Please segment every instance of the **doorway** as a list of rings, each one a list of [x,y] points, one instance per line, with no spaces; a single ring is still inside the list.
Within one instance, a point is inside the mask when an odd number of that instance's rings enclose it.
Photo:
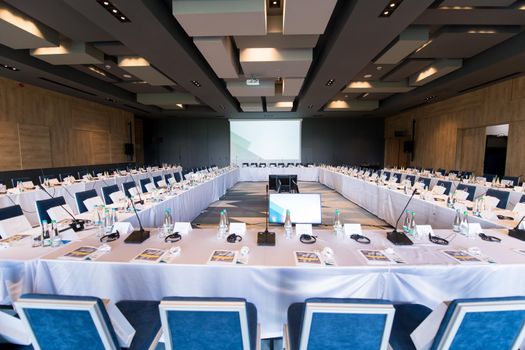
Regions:
[[[485,146],[484,169],[484,174],[496,175],[501,178],[505,175],[505,172],[507,153],[508,133],[509,129],[509,124],[501,124],[503,125],[490,126],[486,128],[486,141]]]

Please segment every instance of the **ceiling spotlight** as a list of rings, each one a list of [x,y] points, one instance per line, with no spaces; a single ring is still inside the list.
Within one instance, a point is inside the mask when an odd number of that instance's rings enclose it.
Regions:
[[[363,94],[361,98],[365,98],[369,96],[369,95],[368,91],[367,93]]]
[[[132,78],[132,76],[128,74],[123,74],[123,77],[128,79]]]
[[[13,67],[9,66],[6,64],[2,64],[2,68],[4,68],[11,71],[16,72],[18,72],[20,69]]]
[[[198,81],[194,80],[192,80],[191,83],[197,87],[201,87],[201,85]]]
[[[425,99],[426,102],[429,102],[437,97],[436,95],[430,95],[432,96],[427,96]]]
[[[403,0],[390,0],[387,5],[380,14],[379,17],[390,17],[395,11],[399,6]]]
[[[372,74],[366,74],[365,73],[364,78],[368,79],[372,77]]]
[[[377,65],[376,70],[380,71],[384,68],[382,66],[378,66]]]
[[[325,85],[328,86],[334,85],[332,84],[336,81],[333,79],[331,79],[327,81]]]
[[[280,0],[271,0],[269,3],[269,7],[272,8],[280,8],[281,2]]]
[[[100,0],[96,0],[98,3],[112,15],[121,22],[130,22],[130,20],[125,16],[122,13],[118,8],[109,1]]]
[[[114,99],[110,98],[105,98],[106,101],[114,103],[116,101]]]
[[[181,109],[183,109],[183,104],[179,103],[177,103],[176,106]]]
[[[88,69],[97,74],[102,76],[106,77],[106,73],[94,66],[89,66]]]

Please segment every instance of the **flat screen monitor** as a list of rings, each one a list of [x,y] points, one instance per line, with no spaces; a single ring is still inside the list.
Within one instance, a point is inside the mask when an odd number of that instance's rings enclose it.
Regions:
[[[269,199],[269,206],[270,210],[269,221],[271,223],[284,223],[286,216],[286,211],[290,209],[291,219],[292,223],[311,224],[321,224],[322,220],[321,207],[321,194],[270,194]]]

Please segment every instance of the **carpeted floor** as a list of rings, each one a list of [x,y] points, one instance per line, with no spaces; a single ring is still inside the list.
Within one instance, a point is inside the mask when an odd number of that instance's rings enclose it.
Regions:
[[[231,222],[245,222],[250,228],[264,228],[265,222],[265,214],[267,203],[265,199],[265,182],[240,182],[232,188],[218,201],[213,203],[194,220],[193,224],[200,227],[215,226],[218,224],[220,211],[226,208]],[[332,225],[336,208],[340,209],[343,221],[344,222],[362,223],[364,229],[377,227],[390,227],[389,225],[375,216],[353,203],[346,199],[338,193],[317,182],[299,182],[299,189],[301,193],[320,193],[322,204],[322,225]]]

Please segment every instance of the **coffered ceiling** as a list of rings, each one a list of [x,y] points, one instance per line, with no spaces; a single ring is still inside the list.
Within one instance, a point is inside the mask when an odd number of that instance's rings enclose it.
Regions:
[[[508,0],[201,0],[0,0],[0,64],[2,76],[132,111],[138,115],[151,117],[206,116],[241,118],[284,118],[319,116],[382,117],[425,103],[430,103],[523,73],[525,69],[525,2]]]

